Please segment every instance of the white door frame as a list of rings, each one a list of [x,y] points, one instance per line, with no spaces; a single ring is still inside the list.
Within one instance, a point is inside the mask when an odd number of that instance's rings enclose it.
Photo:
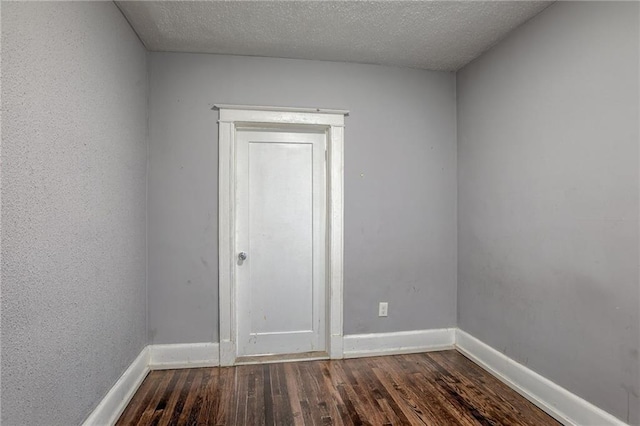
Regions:
[[[219,104],[214,106],[219,110],[219,230],[219,359],[222,366],[234,365],[237,355],[236,341],[237,337],[235,269],[236,249],[235,245],[236,129],[242,127],[276,126],[280,128],[296,128],[325,129],[327,137],[327,243],[328,247],[326,263],[327,271],[326,277],[329,290],[327,335],[328,353],[331,359],[343,359],[343,202],[344,140],[344,118],[348,111],[339,110],[230,105]]]

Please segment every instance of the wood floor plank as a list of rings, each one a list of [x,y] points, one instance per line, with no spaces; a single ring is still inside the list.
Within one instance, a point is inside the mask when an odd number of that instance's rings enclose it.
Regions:
[[[116,425],[214,425],[219,426],[252,425],[338,425],[421,425],[438,426],[447,425],[474,426],[478,425],[557,426],[557,422],[489,373],[456,351],[331,361],[312,361],[231,367],[157,371],[149,373],[118,421]]]
[[[300,384],[299,388],[300,396],[300,401],[303,411],[303,415],[306,425],[322,425],[318,413],[314,409],[315,395],[307,377],[307,371],[306,373],[305,363],[296,363],[296,381]]]
[[[430,358],[439,365],[447,372],[447,376],[454,385],[456,392],[469,401],[487,401],[481,404],[476,403],[478,409],[486,419],[499,418],[512,423],[518,422],[519,410],[511,404],[509,400],[504,398],[499,391],[495,393],[494,388],[505,390],[500,383],[493,383],[493,387],[482,386],[476,379],[471,369],[468,365],[463,368],[454,369],[452,364],[448,362],[446,358],[442,358],[436,354],[430,354]],[[522,418],[519,423],[525,423],[533,426],[533,423],[527,419]],[[495,401],[500,403],[489,403],[488,401]]]
[[[392,378],[405,386],[406,390],[418,406],[423,410],[430,413],[429,417],[443,420],[452,425],[472,426],[477,424],[467,411],[463,410],[442,391],[438,385],[438,381],[441,377],[437,371],[426,369],[420,365],[419,360],[411,356],[398,356],[388,361],[396,367],[388,369]]]
[[[469,360],[460,353],[454,354],[456,356],[444,356],[439,353],[434,353],[430,356],[446,366],[447,370],[461,378],[469,386],[473,386],[477,392],[482,392],[501,402],[501,404],[510,407],[512,414],[515,418],[519,418],[521,422],[531,425],[535,425],[546,419],[548,415],[540,410],[535,411],[526,416],[522,415],[529,410],[530,403],[518,394],[514,392],[505,384],[495,377],[489,374],[479,366]]]
[[[421,392],[419,386],[415,383],[411,373],[396,374],[397,366],[393,364],[393,359],[384,359],[374,369],[374,373],[379,377],[389,393],[403,410],[407,415],[409,423],[416,424],[423,424],[428,425],[433,424],[433,419],[437,419],[450,425],[456,425],[460,424],[447,410],[443,409],[440,403],[431,392]]]
[[[339,426],[351,425],[352,424],[349,420],[349,416],[346,415],[346,408],[343,400],[336,387],[337,379],[331,372],[331,362],[326,361],[319,364],[320,369],[318,379],[323,385],[327,393],[330,415],[332,419],[332,424]]]
[[[453,418],[460,424],[464,426],[471,426],[487,424],[487,420],[480,417],[477,413],[476,407],[466,405],[464,401],[455,393],[444,379],[441,373],[429,366],[423,368],[412,375],[414,381],[420,390],[434,397],[441,408],[447,412],[449,416]],[[407,364],[407,360],[399,356],[398,361],[403,368]]]
[[[137,423],[139,425],[151,425],[157,418],[158,411],[161,413],[164,408],[162,401],[166,401],[166,398],[171,394],[171,382],[177,377],[172,370],[168,370],[162,377],[156,391],[145,408]]]
[[[284,364],[275,364],[268,367],[270,375],[270,391],[271,395],[273,423],[266,424],[290,425],[294,424],[294,420],[293,411],[290,402],[289,390],[287,385]],[[265,399],[269,390],[265,385]],[[267,421],[268,423],[268,413],[266,413]],[[265,400],[265,405],[268,403]]]
[[[354,370],[354,376],[366,391],[366,394],[370,396],[372,401],[375,401],[375,407],[381,414],[382,424],[402,424],[398,422],[404,422],[405,424],[409,421],[401,410],[394,411],[396,403],[390,396],[382,384],[376,376],[372,374],[371,368],[370,359],[362,359],[358,369]]]
[[[193,368],[189,373],[192,379],[187,390],[187,395],[181,411],[177,420],[176,424],[183,425],[193,424],[193,420],[190,421],[190,415],[193,409],[200,391],[202,388],[202,378],[206,370],[201,368]]]
[[[236,369],[235,374],[235,388],[234,395],[236,396],[235,413],[235,417],[232,421],[230,418],[230,423],[235,424],[247,424],[246,419],[247,401],[249,397],[248,393],[249,385],[248,381],[249,375],[248,369],[252,366],[246,366],[246,368]]]
[[[140,417],[156,391],[158,386],[157,386],[162,376],[156,372],[150,372],[143,381],[136,394],[141,400],[139,404],[129,404],[121,415],[117,425],[124,425],[135,424]]]
[[[190,393],[192,389],[192,385],[194,380],[197,375],[197,369],[191,369],[186,377],[183,385],[178,390],[179,394],[174,407],[173,411],[171,413],[170,417],[167,421],[167,425],[173,426],[179,424],[179,420],[184,408]]]
[[[366,424],[382,425],[387,422],[386,416],[377,409],[377,404],[365,385],[358,381],[354,373],[359,366],[362,360],[358,359],[350,359],[336,365],[336,370],[343,377],[352,402],[358,413],[360,418],[364,420]]]
[[[186,394],[185,390],[189,388],[189,387],[186,383],[191,372],[188,374],[184,374],[176,375],[177,379],[174,387],[169,396],[161,417],[158,420],[158,425],[163,426],[168,426],[176,412],[178,416],[182,407],[176,407],[181,396],[186,399]]]
[[[293,415],[295,425],[304,425],[305,423],[304,414],[300,397],[301,396],[301,392],[299,384],[297,380],[297,363],[289,363],[284,365],[287,386],[289,395],[290,405]]]
[[[487,415],[483,407],[485,403],[484,398],[477,400],[473,404],[467,396],[467,389],[463,387],[459,386],[459,381],[438,364],[428,355],[422,359],[424,362],[429,364],[430,368],[439,373],[439,375],[434,382],[439,385],[438,389],[453,406],[455,406],[458,412],[467,414],[463,417],[469,417],[477,424],[489,426],[497,423],[494,419]],[[502,420],[509,423],[506,424],[517,424],[506,418]]]
[[[208,373],[203,374],[200,389],[191,409],[187,422],[188,425],[198,425],[203,424],[211,419],[216,419],[215,415],[211,411],[211,400],[217,400],[216,395],[219,388],[217,381],[223,370],[217,368]],[[217,421],[214,420],[214,424],[218,424]]]
[[[428,418],[424,418],[424,413],[418,409],[417,405],[397,383],[390,379],[386,372],[376,367],[373,372],[380,380],[387,392],[390,398],[399,406],[403,413],[403,424],[429,425]]]
[[[317,405],[317,390],[312,386],[311,379],[306,368],[306,363],[298,363],[297,365],[299,381],[302,384],[301,388],[302,396],[306,403],[303,407],[308,410],[307,421],[314,425],[321,425],[321,414],[315,409]]]
[[[369,425],[376,422],[380,422],[382,420],[373,418],[371,414],[376,409],[371,404],[364,394],[364,391],[360,389],[360,385],[356,381],[352,374],[348,374],[349,367],[354,364],[340,363],[333,363],[333,373],[339,378],[341,384],[339,388],[341,399],[345,402],[351,419],[357,424]]]

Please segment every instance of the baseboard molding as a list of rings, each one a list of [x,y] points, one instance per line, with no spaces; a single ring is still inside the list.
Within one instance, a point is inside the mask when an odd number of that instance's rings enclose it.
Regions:
[[[467,333],[458,329],[456,333],[456,349],[492,374],[553,417],[564,425],[579,426],[599,426],[603,425],[622,426],[627,424],[608,413],[515,361]]]
[[[193,344],[179,344],[151,345],[148,347],[150,352],[149,367],[152,370],[175,369],[203,367],[214,367],[220,365],[219,350],[219,343],[195,343]]]
[[[345,335],[343,339],[343,358],[350,358],[424,352],[451,349],[455,347],[455,328],[422,330],[398,332],[349,335]]]
[[[149,372],[149,350],[146,346],[117,381],[107,394],[84,422],[83,426],[93,426],[114,425],[124,410],[142,382]]]
[[[465,332],[454,328],[385,333],[346,335],[343,339],[343,358],[351,358],[425,352],[450,349],[455,348],[563,424],[574,426],[599,426],[603,425],[626,426],[624,422],[522,365]],[[120,416],[150,370],[207,367],[220,366],[219,343],[197,343],[190,344],[150,345],[145,348],[127,369],[83,424],[84,426],[113,425]]]

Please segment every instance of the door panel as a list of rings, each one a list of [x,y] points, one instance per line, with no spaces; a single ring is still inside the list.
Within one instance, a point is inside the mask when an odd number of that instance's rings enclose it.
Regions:
[[[266,143],[249,143],[249,198],[251,202],[249,214],[249,246],[251,251],[250,282],[252,298],[252,318],[251,331],[257,333],[303,331],[312,331],[312,311],[308,309],[312,303],[313,276],[312,177],[312,144]],[[285,299],[297,302],[284,308],[279,303]]]
[[[236,194],[237,252],[247,252],[247,259],[238,263],[236,268],[238,328],[238,355],[285,354],[325,350],[325,236],[326,220],[325,135],[318,133],[243,130],[237,133],[237,190]]]

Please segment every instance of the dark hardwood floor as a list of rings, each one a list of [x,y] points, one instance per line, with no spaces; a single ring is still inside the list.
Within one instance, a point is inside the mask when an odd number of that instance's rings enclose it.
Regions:
[[[314,361],[240,366],[236,367],[154,371],[147,376],[117,424],[124,425],[368,425],[559,425],[556,421],[458,352],[451,351],[333,361]]]

